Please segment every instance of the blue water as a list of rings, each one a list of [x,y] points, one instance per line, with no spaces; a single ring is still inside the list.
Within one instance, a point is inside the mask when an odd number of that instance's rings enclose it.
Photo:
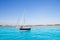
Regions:
[[[60,26],[34,26],[36,27],[31,27],[31,30],[29,31],[24,31],[17,29],[19,28],[11,27],[0,27],[0,40],[60,40]]]

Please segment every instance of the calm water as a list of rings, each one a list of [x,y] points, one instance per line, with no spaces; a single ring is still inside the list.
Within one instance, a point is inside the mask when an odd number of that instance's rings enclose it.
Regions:
[[[60,40],[60,26],[39,26],[41,27],[37,26],[35,27],[31,27],[31,30],[29,31],[22,31],[17,28],[13,27],[0,27],[0,40]]]

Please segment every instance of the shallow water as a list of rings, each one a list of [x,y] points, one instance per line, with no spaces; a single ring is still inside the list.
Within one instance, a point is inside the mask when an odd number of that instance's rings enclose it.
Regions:
[[[0,40],[60,40],[60,26],[38,26],[34,27],[31,27],[31,30],[29,31],[24,31],[17,29],[19,28],[11,27],[0,27]]]

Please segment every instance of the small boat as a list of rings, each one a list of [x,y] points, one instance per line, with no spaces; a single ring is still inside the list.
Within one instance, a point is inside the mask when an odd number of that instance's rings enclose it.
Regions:
[[[31,28],[27,27],[25,27],[21,26],[20,30],[31,30]]]
[[[31,30],[31,28],[20,28],[20,30]]]
[[[22,26],[18,29],[23,30],[31,30],[31,28],[26,26],[25,23],[25,12],[23,15],[23,21],[24,19],[23,26]]]
[[[31,30],[31,28],[27,27],[25,24],[25,12],[23,15],[24,18],[22,19],[24,19],[23,26],[20,26],[19,30]]]

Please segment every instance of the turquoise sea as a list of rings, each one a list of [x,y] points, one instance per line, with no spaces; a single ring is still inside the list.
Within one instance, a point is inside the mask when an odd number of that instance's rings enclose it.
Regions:
[[[19,30],[19,28],[11,27],[1,27],[0,25],[0,40],[60,40],[60,26],[37,26],[31,27],[31,30],[29,31],[24,30],[26,31]]]

